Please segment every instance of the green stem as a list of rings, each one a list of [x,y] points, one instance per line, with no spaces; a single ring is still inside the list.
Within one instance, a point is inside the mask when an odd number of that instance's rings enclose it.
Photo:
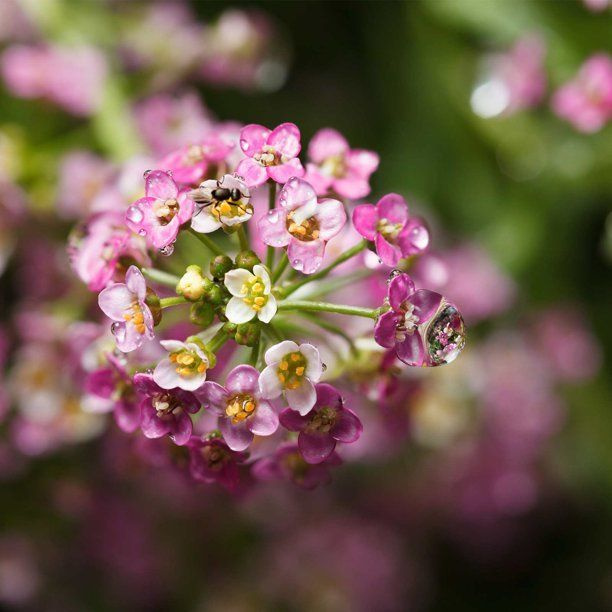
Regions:
[[[142,274],[149,280],[158,284],[163,285],[174,288],[180,280],[179,277],[161,270],[156,269],[152,268],[141,268]]]
[[[326,276],[335,268],[362,251],[367,247],[368,243],[367,241],[363,240],[340,256],[330,264],[316,273],[312,274],[289,286],[281,290],[281,296],[286,297],[301,287],[311,282],[322,278]]]
[[[252,349],[251,354],[249,360],[249,364],[253,366],[253,367],[257,367],[257,363],[259,358],[260,346],[260,341],[258,341]]]
[[[353,355],[357,355],[357,349],[351,337],[339,327],[328,321],[318,316],[311,313],[303,312],[300,315],[319,327],[344,339],[347,343]]]
[[[275,208],[276,200],[276,182],[269,180],[269,211],[271,211]],[[275,252],[274,247],[268,245],[266,255],[266,264],[268,269],[272,270],[274,263],[274,258]]]
[[[194,236],[209,250],[216,255],[224,255],[223,251],[217,246],[213,240],[209,238],[206,234],[198,233],[189,226],[188,231]]]
[[[188,302],[185,298],[181,296],[174,296],[172,297],[160,298],[160,305],[161,309],[181,304]]]
[[[273,272],[271,278],[273,284],[277,282],[280,278],[285,270],[289,262],[289,260],[286,251],[277,265],[277,266]]]
[[[289,310],[293,310],[311,312],[326,312],[371,318],[376,319],[380,313],[379,309],[373,309],[344,305],[322,302],[316,302],[297,300],[285,300],[278,303],[278,311]]]
[[[239,240],[240,248],[242,250],[250,250],[249,240],[245,231],[244,224],[240,224],[240,225],[237,231]]]
[[[222,347],[229,338],[228,333],[224,329],[220,329],[206,345],[207,348],[210,352],[215,353]]]

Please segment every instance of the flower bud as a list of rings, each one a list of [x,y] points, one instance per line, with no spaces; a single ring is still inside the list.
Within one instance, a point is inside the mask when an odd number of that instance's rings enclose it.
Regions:
[[[196,325],[205,328],[212,324],[214,317],[214,308],[211,303],[201,302],[193,303],[190,309],[190,321]]]
[[[214,305],[221,305],[227,297],[225,291],[218,284],[212,283],[208,289],[206,293],[205,300]]]
[[[233,269],[234,265],[230,257],[226,255],[217,255],[210,263],[210,271],[213,277],[216,279],[222,280],[227,272]]]
[[[245,269],[252,272],[254,266],[261,263],[261,261],[257,255],[251,250],[243,250],[236,255],[235,262],[236,267],[239,268]]]
[[[186,299],[193,302],[200,300],[204,295],[206,291],[212,284],[210,280],[203,276],[202,269],[196,265],[189,265],[186,269],[186,271],[176,286],[176,293],[183,296]]]
[[[254,322],[249,322],[247,323],[239,324],[236,330],[235,339],[236,343],[252,347],[259,341],[260,335],[260,328],[258,324]]]
[[[156,293],[149,287],[147,289],[145,299],[145,303],[149,308],[151,312],[153,317],[153,321],[155,326],[161,322],[162,316],[162,310],[160,304],[160,300]]]

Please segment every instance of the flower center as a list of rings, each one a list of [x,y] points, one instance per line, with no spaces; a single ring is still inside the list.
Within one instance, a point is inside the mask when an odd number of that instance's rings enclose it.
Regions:
[[[329,433],[329,432],[336,422],[338,417],[338,410],[335,408],[330,406],[326,406],[315,412],[310,419],[305,429],[306,433]]]
[[[416,314],[414,314],[414,305],[407,301],[406,301],[401,305],[400,310],[403,315],[402,319],[396,324],[395,336],[396,342],[403,342],[406,338],[407,335],[412,335],[418,326],[418,318]]]
[[[128,323],[132,323],[139,334],[142,335],[146,332],[146,327],[144,321],[144,315],[141,307],[138,300],[133,300],[130,306],[124,311],[123,316],[124,320]]]
[[[286,224],[287,231],[293,236],[299,240],[309,242],[319,238],[319,224],[315,216],[306,219],[300,223],[296,223],[294,220],[294,211],[292,211],[287,215]]]
[[[205,156],[204,152],[204,148],[200,145],[191,145],[188,149],[184,157],[184,161],[186,165],[194,165],[203,161]]]
[[[191,377],[206,372],[208,364],[200,358],[198,354],[187,349],[183,349],[178,351],[170,353],[169,356],[170,361],[175,364],[175,369],[178,374],[183,377]]]
[[[376,231],[382,235],[387,241],[393,244],[396,240],[403,227],[402,223],[391,223],[387,218],[383,218],[378,221],[376,228]]]
[[[301,385],[304,378],[307,362],[303,354],[299,352],[293,352],[284,356],[278,366],[277,375],[279,380],[285,389],[293,390],[298,388]]]
[[[161,225],[168,225],[179,211],[179,206],[178,202],[174,197],[166,200],[157,199],[153,205],[153,210]]]
[[[279,165],[289,160],[284,156],[275,150],[272,146],[268,145],[264,145],[261,151],[255,154],[254,159],[261,165],[265,167]]]
[[[229,458],[229,454],[225,449],[215,445],[207,445],[202,447],[201,454],[209,469],[219,471],[220,471]]]
[[[160,393],[152,397],[152,404],[159,417],[169,416],[170,415],[181,408],[181,406],[177,399],[168,393]]]
[[[255,276],[254,278],[246,282],[242,285],[241,292],[244,296],[242,301],[248,306],[257,312],[261,310],[268,303],[268,297],[265,293],[265,285],[261,278],[262,277]]]
[[[325,159],[320,168],[321,168],[322,173],[328,176],[336,178],[341,178],[345,176],[346,172],[346,165],[345,160],[343,155],[336,155]]]
[[[228,201],[229,199],[214,203],[210,207],[210,212],[217,221],[222,222],[222,218],[228,219],[232,219],[236,217],[241,217],[246,215],[251,216],[253,213],[253,208],[250,204],[246,204],[241,201]]]
[[[237,394],[229,399],[226,406],[226,415],[232,419],[232,423],[235,425],[243,421],[248,417],[253,414],[257,407],[257,403],[254,397],[248,394]]]

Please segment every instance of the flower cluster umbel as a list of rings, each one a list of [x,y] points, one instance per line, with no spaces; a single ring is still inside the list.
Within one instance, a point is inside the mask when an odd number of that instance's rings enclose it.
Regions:
[[[140,429],[146,438],[168,438],[188,451],[191,476],[199,482],[218,481],[230,488],[235,487],[242,472],[250,470],[254,478],[285,475],[302,486],[312,486],[327,478],[329,467],[339,464],[343,445],[358,441],[363,429],[359,416],[348,407],[341,391],[329,383],[337,373],[327,371],[316,342],[296,322],[295,316],[307,318],[329,345],[331,337],[342,336],[357,354],[352,323],[357,316],[375,323],[373,337],[383,351],[409,366],[435,366],[451,362],[465,346],[465,331],[461,314],[441,294],[416,287],[407,270],[429,248],[430,232],[422,218],[411,215],[404,197],[389,193],[372,205],[361,200],[370,193],[370,178],[380,162],[377,153],[351,148],[345,138],[334,129],[322,129],[311,139],[307,161],[301,162],[301,134],[295,123],[284,123],[271,130],[251,123],[234,136],[220,130],[162,157],[157,168],[144,173],[144,195],[128,206],[122,222],[90,224],[72,249],[73,258],[97,261],[95,281],[87,277],[90,288],[101,288],[98,305],[111,322],[117,352],[89,382],[88,393],[109,399],[120,428],[132,432]],[[370,249],[379,255],[373,274],[388,268],[388,292],[375,308],[310,300],[327,283],[349,285],[352,272],[340,274],[336,268]],[[156,256],[176,270],[169,260],[180,234],[191,234],[202,254],[178,276],[148,265]],[[188,305],[190,330],[181,332],[176,308],[165,321],[167,308]],[[332,240],[337,257],[326,263],[326,247]],[[346,324],[332,322],[325,314],[344,315]],[[143,352],[153,355],[146,361],[130,357]],[[291,299],[298,290],[304,299]]]

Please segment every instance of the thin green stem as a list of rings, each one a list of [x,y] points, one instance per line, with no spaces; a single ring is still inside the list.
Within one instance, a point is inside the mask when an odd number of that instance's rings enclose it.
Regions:
[[[162,309],[176,305],[187,303],[187,301],[184,297],[180,296],[174,296],[172,297],[160,298],[160,306]]]
[[[249,240],[244,227],[244,224],[240,224],[240,225],[237,231],[241,251],[242,250],[250,250],[250,245]]]
[[[257,367],[257,363],[259,358],[260,348],[260,341],[258,341],[252,349],[249,360],[249,364],[253,366],[253,367]]]
[[[228,333],[224,329],[220,329],[206,345],[206,347],[210,352],[215,353],[222,347],[229,338]]]
[[[357,349],[351,337],[339,327],[328,321],[314,314],[306,312],[302,312],[300,315],[319,327],[344,339],[347,343],[351,351],[354,355],[357,354]]]
[[[271,279],[273,284],[277,282],[280,278],[285,270],[289,262],[289,260],[286,251],[282,256],[274,271],[272,273]]]
[[[216,243],[205,234],[198,233],[189,226],[188,231],[194,236],[209,250],[216,255],[224,255],[223,251],[216,245]]]
[[[376,319],[380,313],[379,309],[373,309],[322,302],[315,302],[299,300],[285,300],[278,303],[278,311],[291,310],[310,312],[326,312],[356,316],[366,317],[367,318]]]
[[[175,288],[180,279],[179,277],[161,270],[153,268],[141,268],[142,274],[149,280],[158,284],[163,285]]]
[[[330,264],[316,273],[309,275],[295,283],[281,290],[281,294],[283,297],[287,297],[301,287],[311,282],[325,277],[335,268],[345,262],[365,249],[368,245],[367,241],[363,240],[340,256]]]
[[[276,200],[276,182],[269,180],[269,211],[271,211],[275,208]],[[274,258],[275,252],[274,247],[268,245],[266,255],[266,264],[268,269],[272,270],[274,263]]]

